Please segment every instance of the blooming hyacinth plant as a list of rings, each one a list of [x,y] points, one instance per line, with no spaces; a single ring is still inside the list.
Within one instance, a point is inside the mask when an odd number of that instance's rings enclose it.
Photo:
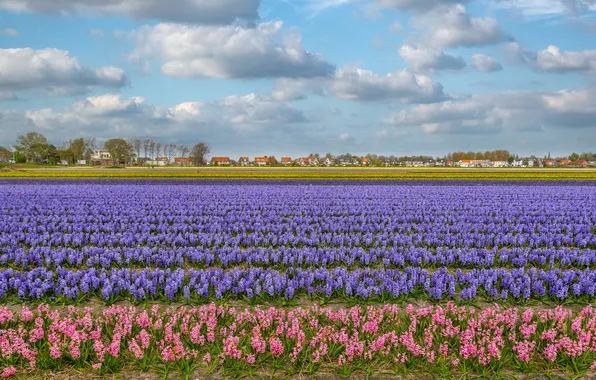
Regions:
[[[536,299],[557,301],[594,300],[596,279],[596,187],[580,183],[576,185],[507,186],[491,183],[421,185],[417,184],[391,185],[376,183],[341,184],[252,185],[153,182],[149,183],[110,182],[103,184],[85,182],[13,183],[0,185],[0,299],[10,299],[70,302],[96,296],[110,302],[117,300],[183,300],[206,303],[213,299],[288,300],[301,296],[382,302],[419,296],[434,300],[486,300],[520,302]]]
[[[149,371],[188,377],[216,372],[225,375],[290,375],[322,372],[346,376],[353,374],[433,374],[443,378],[455,374],[488,376],[512,372],[580,375],[596,370],[596,310],[585,305],[596,300],[596,187],[589,183],[401,182],[252,182],[5,181],[0,183],[0,301],[6,306],[0,306],[0,376],[26,376],[36,371],[75,368],[100,375],[125,371]],[[86,301],[94,301],[95,309],[85,308]]]
[[[449,302],[444,306],[416,308],[410,305],[404,308],[393,305],[345,308],[336,310],[318,307],[288,309],[276,308],[238,310],[228,306],[207,305],[196,307],[138,309],[133,307],[112,306],[99,313],[71,306],[61,312],[43,304],[32,310],[26,307],[16,312],[0,306],[0,363],[4,368],[1,375],[27,374],[37,369],[56,370],[69,366],[102,374],[126,370],[143,371],[177,372],[186,376],[220,370],[225,374],[258,374],[264,367],[279,374],[310,373],[325,369],[340,375],[350,375],[355,371],[405,374],[423,371],[443,376],[474,369],[478,374],[489,375],[505,369],[526,372],[550,372],[563,371],[581,373],[596,368],[596,310],[590,307],[575,313],[560,307],[546,311],[503,309],[497,306],[478,310]]]

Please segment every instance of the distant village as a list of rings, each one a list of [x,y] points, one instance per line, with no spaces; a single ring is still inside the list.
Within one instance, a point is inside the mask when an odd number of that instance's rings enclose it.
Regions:
[[[527,168],[540,167],[572,167],[579,168],[596,167],[596,161],[529,157],[511,157],[507,160],[473,159],[463,159],[457,160],[425,158],[411,159],[407,157],[380,156],[374,155],[362,156],[344,155],[334,156],[328,155],[322,157],[316,153],[307,157],[293,158],[289,156],[283,156],[279,160],[274,156],[240,157],[236,160],[226,156],[215,156],[205,161],[202,165],[221,167],[270,167],[274,166],[297,167],[420,167],[500,168],[511,167]],[[176,165],[176,166],[193,165],[193,159],[186,157],[155,157],[154,159],[141,157],[132,164],[137,165],[161,167]],[[109,166],[113,164],[109,152],[102,150],[97,150],[92,154],[90,165],[95,166]]]
[[[278,159],[272,155],[265,155],[253,157],[243,156],[236,158],[225,156],[209,156],[211,149],[207,143],[199,142],[191,146],[186,145],[166,144],[149,139],[127,139],[115,138],[104,141],[100,146],[94,138],[79,138],[54,145],[44,136],[37,132],[30,132],[17,137],[17,143],[10,147],[0,147],[0,162],[9,164],[28,163],[46,165],[111,167],[118,166],[156,167],[179,166],[246,167],[450,167],[473,168],[541,168],[545,167],[576,168],[596,167],[596,153],[573,153],[566,157],[551,157],[550,151],[541,158],[533,155],[526,157],[522,157],[507,150],[497,150],[482,152],[451,152],[442,157],[434,157],[426,155],[404,156],[368,154],[364,156],[347,153],[338,155],[313,153],[300,157],[283,156]]]

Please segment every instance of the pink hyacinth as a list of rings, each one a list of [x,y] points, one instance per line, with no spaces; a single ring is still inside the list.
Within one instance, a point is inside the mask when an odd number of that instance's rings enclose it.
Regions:
[[[16,369],[14,366],[10,366],[12,367],[4,368],[1,374],[0,375],[2,377],[9,377],[16,373]]]

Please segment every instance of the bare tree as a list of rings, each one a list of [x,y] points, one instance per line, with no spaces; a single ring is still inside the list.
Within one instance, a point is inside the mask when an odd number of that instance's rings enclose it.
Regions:
[[[192,159],[194,165],[197,166],[202,166],[206,160],[206,156],[210,153],[210,148],[206,143],[202,143],[202,142],[197,144],[192,148],[190,152],[190,156]]]
[[[156,142],[152,140],[151,139],[149,144],[151,160],[154,160],[155,158],[155,154]]]
[[[168,157],[169,162],[172,162],[176,154],[176,145],[174,144],[166,144],[164,148],[164,153],[166,157]]]
[[[183,158],[190,152],[190,148],[188,146],[184,145],[180,145],[179,144],[178,149],[180,153],[180,156]]]
[[[141,147],[143,146],[143,142],[141,139],[135,138],[136,139],[131,139],[130,138],[129,143],[136,154],[136,158],[138,164],[141,152]]]
[[[147,139],[143,141],[143,143],[144,157],[147,158],[150,150],[151,139]]]
[[[163,144],[161,142],[157,142],[155,143],[156,151],[156,156],[159,157],[161,156]]]
[[[181,158],[185,158],[186,155],[190,152],[190,148],[188,146],[184,145],[179,145],[177,148],[179,152]],[[184,165],[183,164],[181,161],[180,166]]]

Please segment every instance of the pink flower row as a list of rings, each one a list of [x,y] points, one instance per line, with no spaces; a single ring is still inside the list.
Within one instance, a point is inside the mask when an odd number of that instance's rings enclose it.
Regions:
[[[42,304],[35,311],[24,307],[18,313],[0,306],[0,353],[1,377],[38,369],[58,369],[68,366],[100,372],[130,369],[148,371],[177,371],[188,374],[201,369],[208,371],[242,371],[265,368],[280,369],[290,373],[314,372],[322,367],[345,373],[358,369],[370,372],[434,369],[455,372],[462,369],[477,371],[526,370],[554,371],[569,370],[580,373],[596,369],[596,309],[589,307],[575,313],[560,307],[544,311],[503,309],[496,306],[481,310],[449,304],[443,307],[403,308],[393,305],[335,310],[317,307],[292,309],[274,308],[237,310],[233,307],[210,305],[193,308],[168,309],[156,306],[146,310],[130,307],[113,306],[96,315],[92,309],[71,307],[60,310]]]

